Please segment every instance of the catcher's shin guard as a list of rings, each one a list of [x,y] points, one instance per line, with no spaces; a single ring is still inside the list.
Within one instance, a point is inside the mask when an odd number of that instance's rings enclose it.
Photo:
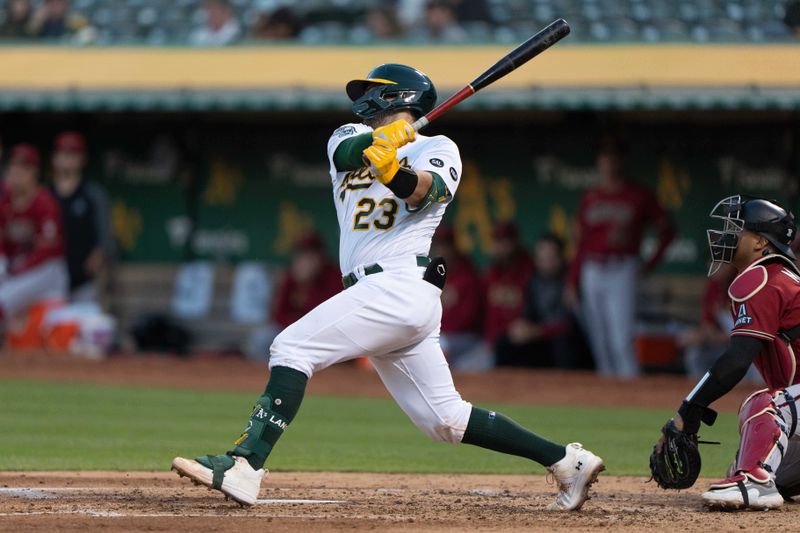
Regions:
[[[771,394],[767,390],[757,392],[746,399],[741,408],[739,414],[740,447],[737,458],[734,475],[728,478],[727,482],[732,482],[738,475],[742,475],[755,482],[765,483],[773,479],[787,445],[788,439],[785,433],[785,424],[779,415]]]

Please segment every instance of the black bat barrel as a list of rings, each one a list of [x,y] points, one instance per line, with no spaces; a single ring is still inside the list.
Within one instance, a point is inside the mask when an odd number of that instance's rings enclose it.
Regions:
[[[547,49],[570,33],[570,27],[564,19],[558,19],[540,31],[510,52],[469,84],[476,92],[481,89],[493,83]]]

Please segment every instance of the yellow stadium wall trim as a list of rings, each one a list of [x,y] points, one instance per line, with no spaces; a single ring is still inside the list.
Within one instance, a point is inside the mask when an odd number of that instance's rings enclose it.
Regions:
[[[0,48],[0,89],[145,89],[203,88],[210,89],[296,88],[300,87],[318,90],[340,90],[347,79],[364,76],[370,67],[385,62],[407,63],[426,71],[440,87],[456,88],[464,85],[508,51],[505,46],[429,47],[265,47],[214,49],[163,48],[108,48],[12,47]],[[784,45],[747,46],[743,45],[608,45],[604,46],[556,46],[497,84],[508,89],[535,86],[631,86],[696,87],[731,86],[800,87],[800,46]]]

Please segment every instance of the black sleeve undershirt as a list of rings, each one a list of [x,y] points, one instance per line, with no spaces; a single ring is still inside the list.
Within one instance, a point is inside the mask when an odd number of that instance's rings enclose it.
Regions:
[[[687,401],[696,405],[707,406],[726,394],[743,379],[753,361],[764,347],[764,341],[750,336],[737,335],[732,337],[728,348],[717,360],[712,366],[708,373],[708,377],[703,384],[691,397],[687,397]]]

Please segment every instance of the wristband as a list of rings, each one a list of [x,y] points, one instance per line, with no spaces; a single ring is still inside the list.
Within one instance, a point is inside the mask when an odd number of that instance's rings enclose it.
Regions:
[[[414,170],[402,167],[400,167],[393,177],[385,186],[391,190],[398,198],[403,199],[410,197],[416,189],[419,180],[418,176]]]
[[[702,422],[709,426],[713,425],[716,419],[717,415],[716,411],[704,406],[694,404],[684,400],[677,412],[681,417],[684,423],[683,432],[690,434],[694,434],[698,432],[700,427],[700,423]]]

